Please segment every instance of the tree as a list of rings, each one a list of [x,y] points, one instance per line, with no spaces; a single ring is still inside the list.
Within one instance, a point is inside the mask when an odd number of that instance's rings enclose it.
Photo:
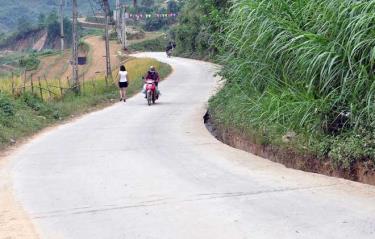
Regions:
[[[46,15],[44,13],[40,13],[40,15],[38,17],[38,26],[40,27],[44,27],[46,22]]]
[[[46,25],[48,25],[52,23],[59,22],[59,18],[58,14],[55,10],[51,12],[47,17],[45,23],[46,21]]]
[[[170,0],[170,2],[169,0],[167,4],[168,10],[168,12],[173,13],[177,13],[179,11],[179,7],[176,1],[174,0]]]
[[[26,32],[32,28],[31,19],[29,19],[29,18],[25,16],[20,16],[22,17],[18,18],[17,23],[17,30],[22,33]]]
[[[141,5],[145,7],[150,8],[154,6],[155,2],[154,0],[142,0],[141,3]]]

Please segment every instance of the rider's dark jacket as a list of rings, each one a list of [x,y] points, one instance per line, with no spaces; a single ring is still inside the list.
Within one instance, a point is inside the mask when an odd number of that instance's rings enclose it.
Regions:
[[[158,72],[154,71],[148,71],[147,74],[146,78],[144,79],[148,80],[146,79],[151,79],[155,81],[155,82],[159,82],[160,80],[160,78]]]

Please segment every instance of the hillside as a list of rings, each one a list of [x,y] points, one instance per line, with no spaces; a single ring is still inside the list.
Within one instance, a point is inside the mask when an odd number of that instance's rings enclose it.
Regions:
[[[4,0],[0,0],[0,32],[14,32],[18,26],[18,22],[21,20],[28,23],[33,23],[37,22],[38,18],[41,13],[48,14],[52,11],[59,9],[60,0],[22,0],[14,1]],[[93,15],[93,13],[100,10],[100,7],[96,4],[97,0],[87,0],[85,1],[78,1],[79,13],[80,15],[87,16]],[[65,12],[69,17],[71,13],[71,1],[65,0],[66,4]],[[166,7],[165,0],[154,0],[154,5],[160,7]],[[115,5],[115,0],[109,0],[112,10]],[[122,3],[126,3],[131,5],[132,0],[121,0]],[[146,4],[150,1],[144,1],[138,0],[140,7],[142,7],[142,3]]]
[[[54,10],[57,10],[59,6],[60,0],[20,0],[16,1],[0,0],[0,32],[5,32],[14,31],[18,24],[19,19],[22,19],[26,21],[36,22],[40,13],[47,14]],[[88,0],[86,1],[79,1],[79,10],[80,14],[85,15],[92,15],[94,11],[98,10],[98,6],[95,5],[95,0]],[[70,15],[71,9],[71,1],[66,1],[66,13]],[[110,0],[113,7],[115,0]],[[90,2],[94,3],[91,8]],[[13,17],[16,15],[18,17]]]

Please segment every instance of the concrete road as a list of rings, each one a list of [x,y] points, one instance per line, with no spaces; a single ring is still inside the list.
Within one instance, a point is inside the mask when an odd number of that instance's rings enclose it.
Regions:
[[[270,239],[295,238],[312,239],[375,238],[375,187],[354,183],[339,179],[287,169],[280,165],[224,145],[212,137],[203,124],[202,118],[207,100],[216,83],[214,77],[215,67],[209,63],[177,58],[167,59],[164,54],[151,53],[145,54],[173,65],[174,72],[161,86],[163,96],[157,105],[149,107],[140,94],[125,103],[118,103],[101,111],[93,113],[41,135],[12,155],[12,171],[13,185],[16,197],[26,210],[40,234],[40,238],[51,239],[59,238],[70,239]]]

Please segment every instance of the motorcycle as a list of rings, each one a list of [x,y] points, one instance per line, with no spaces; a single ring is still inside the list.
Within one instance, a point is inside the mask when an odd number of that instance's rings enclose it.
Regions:
[[[159,94],[157,88],[155,84],[155,81],[151,79],[148,79],[144,82],[146,83],[145,88],[146,93],[146,97],[149,107],[151,104],[155,104],[156,100],[158,100],[159,96]]]
[[[166,52],[167,56],[169,59],[172,55],[172,49],[167,51]]]

